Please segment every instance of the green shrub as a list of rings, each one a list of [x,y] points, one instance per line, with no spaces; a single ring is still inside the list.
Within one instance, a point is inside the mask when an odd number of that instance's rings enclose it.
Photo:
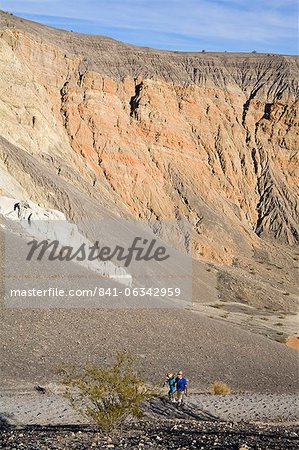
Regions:
[[[73,407],[80,412],[82,416],[86,417],[92,421],[99,430],[107,432],[114,432],[118,431],[129,417],[142,417],[141,403],[155,396],[154,387],[150,387],[145,384],[140,374],[134,367],[135,360],[128,353],[123,354],[117,354],[117,362],[108,369],[100,369],[95,366],[85,367],[82,373],[77,374],[73,371],[69,372],[64,370],[62,374],[63,378],[63,384],[67,387],[65,395],[68,399]]]
[[[213,395],[227,395],[231,393],[231,388],[226,384],[220,381],[216,381],[212,383],[210,387],[210,393]]]

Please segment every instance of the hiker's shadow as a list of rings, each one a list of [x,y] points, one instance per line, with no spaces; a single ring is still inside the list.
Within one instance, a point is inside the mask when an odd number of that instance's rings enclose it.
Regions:
[[[156,416],[163,416],[169,418],[188,419],[192,419],[204,421],[215,421],[220,419],[208,412],[198,408],[193,408],[186,403],[179,407],[177,403],[173,403],[164,397],[159,397],[152,400],[149,405],[148,411]]]

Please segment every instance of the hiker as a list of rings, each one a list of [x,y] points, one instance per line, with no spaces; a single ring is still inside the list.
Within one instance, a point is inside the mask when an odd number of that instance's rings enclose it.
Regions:
[[[183,402],[184,395],[187,395],[188,385],[188,381],[183,376],[183,372],[181,371],[179,371],[175,380],[175,384],[177,395],[177,400],[178,406],[181,406]]]
[[[166,379],[164,383],[164,386],[167,385],[169,386],[169,391],[168,393],[169,401],[175,402],[174,395],[174,394],[176,390],[176,385],[175,387],[176,380],[175,376],[170,372],[168,373],[167,374]]]

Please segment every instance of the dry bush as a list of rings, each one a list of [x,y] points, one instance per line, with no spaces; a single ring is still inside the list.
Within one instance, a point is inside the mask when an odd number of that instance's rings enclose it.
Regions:
[[[150,387],[145,384],[140,374],[134,367],[134,360],[128,353],[118,354],[116,363],[107,369],[102,369],[92,366],[84,368],[82,373],[64,370],[61,374],[63,378],[63,384],[67,387],[65,395],[68,399],[73,407],[80,412],[82,416],[86,417],[93,422],[98,429],[104,432],[117,432],[129,417],[142,417],[141,403],[152,398],[156,395],[153,387]]]
[[[226,384],[220,381],[216,381],[212,383],[210,387],[210,393],[213,395],[227,395],[231,393],[231,388]]]

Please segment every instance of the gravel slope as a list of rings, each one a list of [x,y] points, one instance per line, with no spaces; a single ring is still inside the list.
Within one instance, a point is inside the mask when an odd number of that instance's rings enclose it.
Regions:
[[[0,370],[2,383],[28,381],[33,382],[46,382],[55,379],[55,371],[62,365],[80,365],[90,362],[105,364],[118,351],[129,351],[136,355],[147,379],[154,381],[161,380],[168,368],[183,369],[189,377],[192,386],[205,389],[213,380],[219,379],[230,384],[234,390],[242,390],[254,392],[295,392],[298,388],[298,355],[296,351],[280,344],[230,325],[186,311],[174,310],[129,310],[125,311],[111,310],[13,310],[3,309],[1,313],[1,357]]]

